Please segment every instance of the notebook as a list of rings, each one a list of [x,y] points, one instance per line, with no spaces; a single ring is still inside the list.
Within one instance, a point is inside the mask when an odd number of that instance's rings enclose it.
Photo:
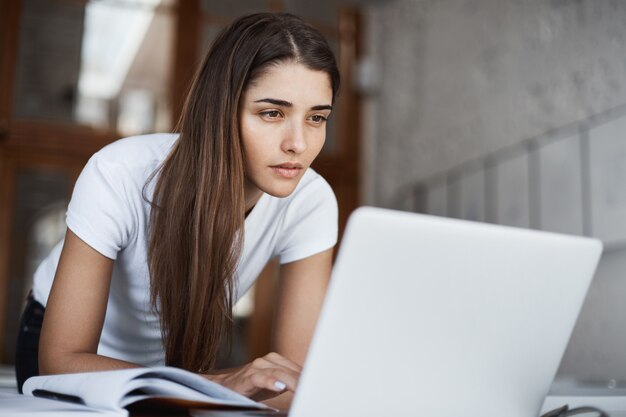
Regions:
[[[602,243],[593,239],[367,207],[356,210],[350,218],[334,268],[330,285],[289,415],[293,417],[398,416],[447,417],[526,417],[537,416],[557,370],[602,251]]]

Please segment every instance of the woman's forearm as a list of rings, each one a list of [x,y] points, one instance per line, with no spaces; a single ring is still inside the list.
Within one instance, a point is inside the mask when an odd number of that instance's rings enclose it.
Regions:
[[[61,353],[55,354],[51,353],[45,354],[40,351],[39,358],[39,371],[40,375],[60,374],[110,370],[142,367],[140,365],[92,353]]]

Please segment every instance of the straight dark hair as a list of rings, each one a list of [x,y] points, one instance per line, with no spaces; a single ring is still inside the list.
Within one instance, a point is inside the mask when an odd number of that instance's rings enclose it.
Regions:
[[[152,305],[159,314],[167,365],[180,367],[196,372],[207,372],[215,366],[216,358],[223,336],[229,333],[236,280],[235,276],[243,242],[243,228],[245,217],[245,162],[239,127],[239,105],[246,88],[271,65],[291,61],[328,74],[334,98],[338,92],[340,79],[334,56],[326,41],[319,31],[296,16],[283,13],[261,13],[240,17],[220,33],[208,51],[192,82],[177,128],[180,135],[167,159],[149,181],[157,179],[152,200],[148,252]]]

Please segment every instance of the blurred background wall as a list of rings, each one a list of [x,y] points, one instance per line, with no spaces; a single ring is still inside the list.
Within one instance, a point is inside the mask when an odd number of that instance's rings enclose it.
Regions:
[[[626,3],[618,0],[532,0],[528,1],[502,0],[396,0],[368,8],[366,13],[368,61],[376,75],[371,87],[374,91],[368,98],[367,128],[368,142],[368,199],[385,207],[397,205],[407,185],[472,159],[562,126],[588,118],[626,103]]]
[[[225,2],[206,0],[0,0],[0,245],[0,361],[10,364],[17,317],[35,264],[63,232],[63,213],[75,178],[91,153],[122,135],[172,130],[192,71],[216,33],[239,14],[257,11],[289,11],[300,15],[322,30],[339,58],[344,85],[324,150],[315,166],[329,181],[340,199],[341,225],[356,206],[364,204],[597,237],[608,246],[559,372],[559,380],[618,385],[626,381],[626,309],[622,307],[626,289],[626,91],[626,2],[615,0],[347,0],[241,0]],[[239,361],[268,350],[275,266],[269,265],[241,313]]]

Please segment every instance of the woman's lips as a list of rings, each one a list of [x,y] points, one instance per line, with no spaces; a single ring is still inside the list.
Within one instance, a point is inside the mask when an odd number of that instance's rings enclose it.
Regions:
[[[272,170],[281,177],[285,178],[290,179],[294,178],[299,175],[300,171],[303,170],[301,166],[293,164],[283,164],[281,165],[271,166]]]

